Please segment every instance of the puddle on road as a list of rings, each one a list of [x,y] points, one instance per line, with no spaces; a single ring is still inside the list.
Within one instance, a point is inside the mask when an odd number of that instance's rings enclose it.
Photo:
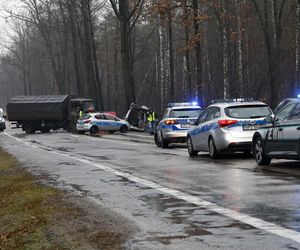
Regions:
[[[149,205],[151,209],[155,209],[156,211],[160,212],[160,216],[169,220],[174,224],[178,225],[182,225],[182,235],[176,236],[161,236],[157,235],[154,237],[149,237],[148,240],[155,240],[160,242],[164,244],[170,244],[172,240],[186,238],[192,236],[200,236],[213,234],[206,230],[198,223],[191,221],[191,217],[195,211],[200,209],[202,209],[192,204],[189,204],[173,197],[167,196],[162,194],[146,195],[140,198]]]

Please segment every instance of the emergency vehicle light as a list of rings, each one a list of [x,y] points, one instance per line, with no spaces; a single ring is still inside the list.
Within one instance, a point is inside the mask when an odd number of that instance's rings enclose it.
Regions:
[[[183,102],[179,103],[168,103],[167,107],[170,108],[174,107],[178,107],[193,106],[198,106],[198,103],[196,102]]]
[[[300,94],[299,95],[298,93],[297,98],[300,98]]]

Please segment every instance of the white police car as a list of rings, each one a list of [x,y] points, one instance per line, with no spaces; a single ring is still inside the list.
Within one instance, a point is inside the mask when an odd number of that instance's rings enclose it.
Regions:
[[[208,151],[212,159],[217,158],[220,153],[224,151],[242,151],[250,155],[253,135],[257,129],[266,124],[265,118],[273,114],[267,104],[249,99],[228,99],[226,100],[218,100],[204,110],[195,123],[196,127],[192,129],[188,132],[187,141],[188,152],[190,156],[194,156],[198,154],[199,151]]]
[[[126,133],[129,129],[129,125],[126,121],[112,115],[104,113],[90,113],[85,115],[79,119],[76,125],[76,129],[78,133],[83,134],[88,131],[92,134],[96,134],[100,131],[108,131],[111,133],[118,131],[122,133]]]
[[[156,128],[154,137],[156,145],[159,147],[167,148],[170,142],[171,143],[186,142],[186,138],[188,130],[192,127],[191,123],[194,123],[197,119],[202,111],[201,107],[195,102],[188,102],[186,103],[169,103],[166,110],[162,120],[161,120]]]

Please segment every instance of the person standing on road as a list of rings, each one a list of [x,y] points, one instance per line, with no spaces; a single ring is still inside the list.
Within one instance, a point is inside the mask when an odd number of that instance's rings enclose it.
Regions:
[[[155,127],[156,116],[155,112],[153,110],[149,109],[147,120],[148,120],[149,127],[149,131],[151,135],[154,134],[155,129],[156,125]]]
[[[71,131],[72,133],[76,133],[76,126],[77,122],[80,117],[80,108],[78,107],[76,108],[74,108],[71,113]]]

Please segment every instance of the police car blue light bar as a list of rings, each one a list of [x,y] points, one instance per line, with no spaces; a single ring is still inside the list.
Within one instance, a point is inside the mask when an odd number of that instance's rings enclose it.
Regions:
[[[199,106],[197,102],[183,102],[179,103],[168,103],[167,107],[169,108],[176,107],[182,107],[193,106],[197,107]]]
[[[255,100],[252,98],[236,98],[232,99],[216,99],[211,101],[212,104],[219,103],[223,103],[238,102],[252,102]]]

